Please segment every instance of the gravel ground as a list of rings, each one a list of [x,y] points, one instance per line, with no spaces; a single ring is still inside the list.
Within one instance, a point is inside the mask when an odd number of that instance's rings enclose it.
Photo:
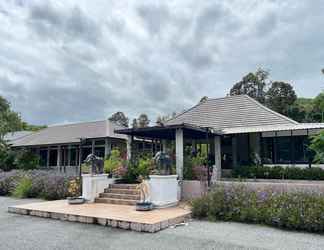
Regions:
[[[11,214],[7,213],[7,207],[11,205],[27,203],[38,201],[29,199],[20,200],[4,197],[0,197],[0,249],[13,249],[17,250],[22,249],[44,250],[49,249],[111,249],[116,250],[121,249],[125,250],[130,249],[200,249],[295,249],[324,249],[324,236],[314,234],[291,232],[284,231],[263,226],[221,222],[215,223],[197,221],[193,221],[187,226],[164,230],[155,234],[141,233],[134,232],[93,225],[89,225],[78,223],[65,222],[41,218]]]

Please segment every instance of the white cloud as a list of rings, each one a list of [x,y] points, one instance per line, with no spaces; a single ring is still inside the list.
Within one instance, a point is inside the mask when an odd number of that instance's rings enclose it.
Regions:
[[[243,75],[260,67],[269,69],[273,79],[291,81],[300,96],[314,96],[322,90],[323,78],[319,71],[323,66],[324,50],[324,35],[322,31],[324,4],[322,0],[308,1],[246,0],[224,1],[217,0],[201,2],[192,0],[182,1],[152,2],[135,0],[129,1],[82,0],[74,1],[13,0],[0,2],[0,94],[9,99],[26,120],[33,123],[57,123],[69,121],[81,121],[106,118],[115,111],[123,111],[132,118],[142,112],[148,113],[152,121],[157,115],[179,111],[194,104],[203,96],[217,97],[224,96],[235,82],[241,79]]]

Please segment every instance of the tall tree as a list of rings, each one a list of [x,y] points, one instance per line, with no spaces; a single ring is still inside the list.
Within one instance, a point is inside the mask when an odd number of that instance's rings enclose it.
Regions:
[[[267,92],[266,93],[266,105],[273,110],[282,114],[287,115],[288,115],[289,109],[294,104],[297,99],[297,96],[292,86],[288,83],[274,81],[276,82],[272,82],[271,86]]]
[[[132,128],[137,128],[138,126],[137,120],[135,117],[132,122]]]
[[[266,88],[268,83],[267,80],[268,80],[269,72],[266,71],[260,68],[254,73],[250,73],[243,77],[243,79],[235,84],[231,89],[230,91],[230,95],[240,95],[244,94],[248,95],[253,98],[262,103],[265,103]]]
[[[115,113],[109,118],[108,119],[108,120],[116,123],[117,124],[121,126],[128,127],[129,123],[129,118],[122,112],[119,111]]]
[[[138,127],[140,128],[147,127],[149,126],[150,120],[149,120],[147,115],[143,113],[138,117],[137,121],[138,123]]]
[[[312,112],[311,110],[312,120],[315,122],[324,122],[324,92],[321,92],[320,94],[313,99],[312,106]]]
[[[159,115],[157,118],[156,122],[157,126],[162,126],[166,123],[165,122],[175,117],[176,116],[176,112],[172,112],[171,114],[163,115]]]
[[[208,100],[208,97],[207,96],[203,96],[200,100],[199,103],[200,103],[204,102]]]
[[[23,123],[19,114],[11,110],[11,108],[10,104],[6,99],[1,96],[0,97],[0,140],[4,135],[9,132],[12,132],[20,130],[23,128]]]

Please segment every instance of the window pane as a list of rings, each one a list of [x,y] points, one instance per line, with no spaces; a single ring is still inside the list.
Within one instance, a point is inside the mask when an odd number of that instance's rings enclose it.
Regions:
[[[306,163],[308,162],[307,157],[308,140],[307,136],[298,136],[294,137],[294,150],[295,162],[298,163]]]
[[[262,158],[262,162],[265,164],[272,164],[274,163],[273,148],[273,138],[270,138],[266,137],[268,138],[263,138],[262,151],[263,153]]]
[[[291,149],[290,151],[291,145],[291,137],[279,137],[275,138],[276,143],[277,155],[277,162],[280,163],[290,163],[291,161]]]

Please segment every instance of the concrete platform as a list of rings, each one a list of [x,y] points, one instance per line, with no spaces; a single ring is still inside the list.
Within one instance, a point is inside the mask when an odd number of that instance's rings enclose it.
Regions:
[[[191,214],[190,210],[179,207],[175,207],[160,209],[144,212],[136,211],[134,206],[109,204],[89,203],[78,205],[69,205],[66,200],[59,200],[57,201],[52,201],[13,206],[9,207],[8,211],[12,213],[42,217],[47,218],[57,219],[65,221],[77,222],[102,225],[137,231],[140,232],[148,232],[153,233],[159,231],[168,227],[185,221],[190,218]]]

